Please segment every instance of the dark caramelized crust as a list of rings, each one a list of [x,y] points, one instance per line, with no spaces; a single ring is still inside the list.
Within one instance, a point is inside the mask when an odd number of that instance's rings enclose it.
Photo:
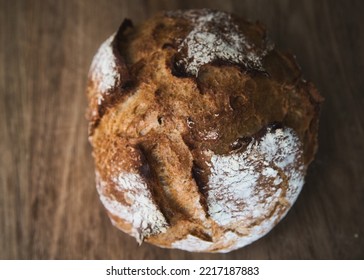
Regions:
[[[204,242],[197,251],[225,251],[241,246],[226,236],[227,230],[243,238],[252,235],[264,235],[267,231],[259,233],[252,231],[255,224],[264,224],[264,220],[274,216],[271,227],[281,219],[288,210],[294,200],[286,199],[290,190],[295,194],[295,170],[303,176],[316,151],[319,109],[322,98],[312,84],[303,79],[300,69],[292,55],[277,50],[266,36],[265,28],[260,24],[247,22],[229,14],[207,10],[193,10],[162,13],[135,28],[128,19],[124,22],[114,37],[104,44],[91,67],[88,90],[89,104],[90,134],[99,182],[100,195],[114,199],[126,207],[125,198],[117,198],[113,189],[117,188],[126,197],[130,187],[117,186],[119,174],[136,174],[145,187],[148,197],[160,212],[160,223],[147,221],[133,232],[136,222],[119,217],[106,206],[114,223],[123,230],[137,237],[162,246],[193,250],[190,245],[172,244],[190,236]],[[275,195],[268,190],[273,183],[273,174],[281,178],[274,183],[280,190],[280,198],[259,218],[249,215],[243,228],[230,224],[225,226],[211,217],[214,188],[211,184],[213,177],[220,174],[211,163],[230,155],[236,158],[236,162],[250,164],[261,177],[255,176],[257,192],[265,193],[264,199]],[[264,145],[269,138],[295,141],[270,152],[277,157],[269,155]],[[290,146],[297,159],[289,163],[281,164],[278,159]],[[111,52],[113,62],[108,66],[100,62],[103,58],[110,59]],[[236,203],[239,207],[250,208],[246,205]],[[262,163],[254,159],[262,156]],[[99,80],[103,77],[107,83]]]

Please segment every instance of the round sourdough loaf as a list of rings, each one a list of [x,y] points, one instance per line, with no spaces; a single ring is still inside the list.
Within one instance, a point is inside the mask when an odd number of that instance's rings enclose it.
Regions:
[[[139,243],[144,241],[163,247],[206,252],[227,252],[247,245],[268,233],[285,215],[295,201],[304,183],[305,172],[316,151],[320,95],[312,84],[304,80],[293,56],[277,50],[267,37],[264,27],[258,23],[251,23],[224,12],[205,9],[163,12],[135,28],[130,20],[124,20],[118,31],[103,43],[94,58],[90,69],[87,93],[89,101],[89,138],[92,145],[96,169],[97,190],[113,224],[121,230],[135,237]]]

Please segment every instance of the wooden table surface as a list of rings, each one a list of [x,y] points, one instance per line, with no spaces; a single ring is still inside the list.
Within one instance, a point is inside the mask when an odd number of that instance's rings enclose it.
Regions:
[[[148,1],[14,1],[0,0],[0,259],[364,259],[364,81],[364,38],[363,1],[218,1],[214,0]],[[84,93],[89,64],[100,43],[117,29],[122,20],[127,17],[139,23],[161,9],[198,8],[204,7],[232,11],[245,18],[262,21],[267,27],[271,37],[280,48],[295,53],[307,79],[313,81],[326,99],[321,114],[319,141],[320,147],[315,162],[310,166],[305,186],[296,204],[282,222],[265,237],[249,246],[227,254],[205,254],[163,249],[147,244],[138,246],[134,239],[120,232],[112,226],[100,202],[95,188],[94,169],[90,146],[87,140],[86,101]]]

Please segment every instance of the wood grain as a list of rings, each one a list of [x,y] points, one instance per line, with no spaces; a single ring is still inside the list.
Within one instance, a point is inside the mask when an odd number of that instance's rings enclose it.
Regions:
[[[0,0],[0,254],[0,259],[364,259],[364,148],[364,78],[364,24],[361,13],[364,9],[363,1],[228,1],[198,0],[164,1],[12,1]],[[100,43],[115,31],[125,16],[138,23],[162,9],[197,8],[208,7],[233,12],[248,19],[262,21],[268,28],[271,37],[281,49],[289,50],[296,54],[306,78],[314,82],[326,100],[322,110],[320,128],[320,147],[316,160],[310,167],[305,186],[296,204],[283,221],[264,238],[245,248],[226,254],[197,254],[159,248],[146,244],[138,246],[133,239],[112,227],[98,198],[95,187],[91,148],[87,141],[87,123],[85,119],[86,100],[84,93],[88,69],[92,58]]]

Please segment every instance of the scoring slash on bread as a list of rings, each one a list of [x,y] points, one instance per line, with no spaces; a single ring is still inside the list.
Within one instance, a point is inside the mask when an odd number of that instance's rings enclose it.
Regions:
[[[297,198],[304,183],[304,176],[317,148],[318,117],[322,98],[313,85],[302,78],[301,71],[292,55],[278,51],[267,37],[264,27],[258,23],[251,23],[225,12],[204,9],[163,12],[135,28],[130,20],[124,20],[119,30],[102,44],[94,58],[90,69],[87,91],[89,103],[89,136],[95,162],[97,190],[112,222],[116,227],[136,238],[139,243],[143,241],[163,247],[199,252],[227,252],[247,245],[268,233],[286,214]]]

